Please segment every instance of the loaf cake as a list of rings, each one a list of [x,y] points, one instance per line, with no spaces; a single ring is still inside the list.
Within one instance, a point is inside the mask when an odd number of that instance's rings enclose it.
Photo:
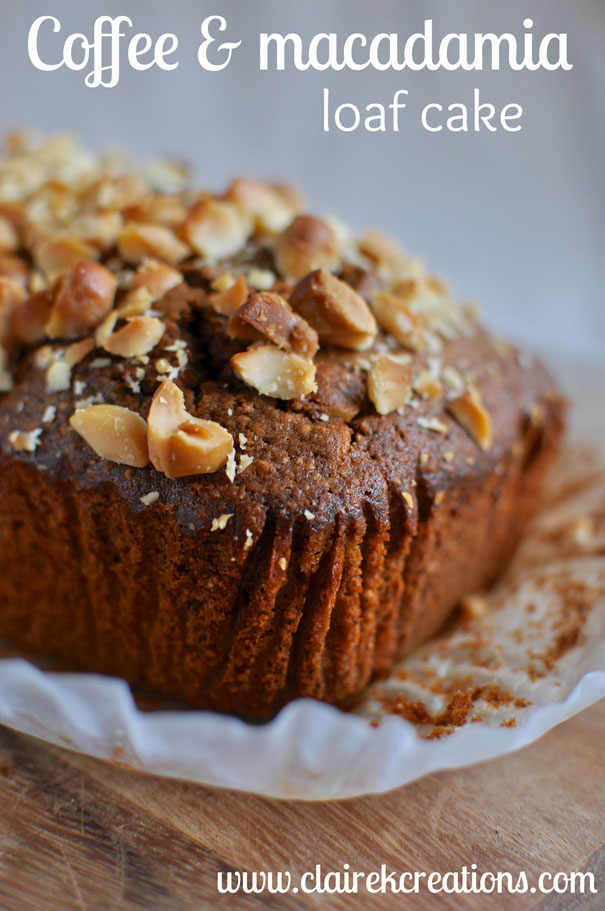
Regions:
[[[337,220],[308,215],[299,194],[282,185],[237,179],[220,195],[194,190],[180,166],[137,166],[116,157],[99,158],[65,137],[37,140],[11,135],[0,164],[0,636],[78,669],[121,676],[133,685],[206,708],[266,720],[294,697],[311,697],[346,706],[366,684],[439,629],[464,595],[487,587],[504,567],[539,500],[542,476],[556,451],[564,420],[564,403],[540,363],[480,327],[473,305],[454,300],[447,286],[385,234],[370,230],[357,238]]]

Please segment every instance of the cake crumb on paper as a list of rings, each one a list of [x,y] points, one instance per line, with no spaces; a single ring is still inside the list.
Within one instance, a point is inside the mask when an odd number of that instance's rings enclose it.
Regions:
[[[571,689],[584,659],[591,670],[590,643],[598,642],[605,629],[605,467],[595,467],[594,458],[570,449],[550,479],[544,508],[521,543],[513,561],[493,590],[466,595],[461,601],[459,615],[439,637],[429,641],[402,660],[388,677],[366,688],[354,712],[377,724],[392,714],[413,724],[422,738],[443,739],[463,725],[480,723],[495,728],[512,728],[524,723],[531,707],[560,702]]]

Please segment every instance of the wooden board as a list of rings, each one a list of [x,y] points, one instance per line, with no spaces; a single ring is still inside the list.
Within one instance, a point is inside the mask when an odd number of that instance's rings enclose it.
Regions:
[[[213,908],[244,909],[421,909],[425,911],[572,911],[603,911],[605,904],[605,700],[517,754],[468,769],[434,775],[389,794],[340,802],[310,804],[282,802],[138,774],[32,740],[5,728],[0,728],[0,908],[4,911],[194,911]],[[353,870],[371,871],[384,863],[394,870],[455,870],[475,862],[481,870],[527,871],[530,881],[543,871],[593,870],[601,894],[580,899],[568,896],[421,896],[358,895],[218,896],[216,889],[217,870],[289,870],[299,873],[321,863],[325,870],[340,870],[346,861]]]

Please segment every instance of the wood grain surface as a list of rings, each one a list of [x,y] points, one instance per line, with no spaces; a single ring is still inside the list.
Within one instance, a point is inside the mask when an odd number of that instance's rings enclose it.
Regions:
[[[50,746],[0,727],[0,910],[5,911],[197,911],[214,908],[243,909],[406,909],[428,911],[604,911],[605,902],[605,700],[555,730],[522,752],[468,769],[434,775],[389,794],[331,803],[283,802],[142,775]],[[590,896],[518,896],[388,895],[219,895],[215,886],[218,870],[289,870],[297,874],[321,864],[324,870],[340,870],[346,861],[353,870],[372,871],[383,863],[393,870],[455,870],[475,862],[481,870],[526,871],[532,883],[541,871],[593,870],[599,894]]]

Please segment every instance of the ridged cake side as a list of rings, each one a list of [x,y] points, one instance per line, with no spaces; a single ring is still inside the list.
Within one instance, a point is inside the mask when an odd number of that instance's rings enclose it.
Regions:
[[[31,455],[3,450],[0,456],[0,573],[3,581],[0,634],[39,652],[53,655],[79,668],[119,675],[136,685],[206,707],[265,719],[292,697],[309,696],[342,704],[441,626],[461,596],[489,584],[506,562],[537,503],[542,476],[554,452],[562,424],[562,407],[540,367],[524,372],[509,363],[494,380],[494,390],[508,377],[508,402],[515,412],[493,451],[468,459],[465,436],[450,430],[454,460],[444,462],[442,440],[411,422],[368,415],[346,430],[347,451],[336,457],[335,432],[323,424],[324,476],[304,485],[293,464],[290,440],[308,420],[302,415],[271,414],[281,429],[256,456],[234,484],[210,482],[208,478],[170,482],[151,470],[127,470],[93,459],[77,441],[48,448],[59,455],[45,465]],[[26,390],[18,385],[5,402],[0,420],[11,420]],[[267,409],[254,402],[248,426],[266,427]],[[539,424],[529,418],[528,397],[543,402]],[[211,531],[213,517],[230,514],[224,528]],[[160,496],[146,507],[140,498],[153,487]],[[26,408],[35,408],[36,392],[30,387]],[[228,401],[214,406],[226,415]],[[281,448],[272,445],[281,434]]]

